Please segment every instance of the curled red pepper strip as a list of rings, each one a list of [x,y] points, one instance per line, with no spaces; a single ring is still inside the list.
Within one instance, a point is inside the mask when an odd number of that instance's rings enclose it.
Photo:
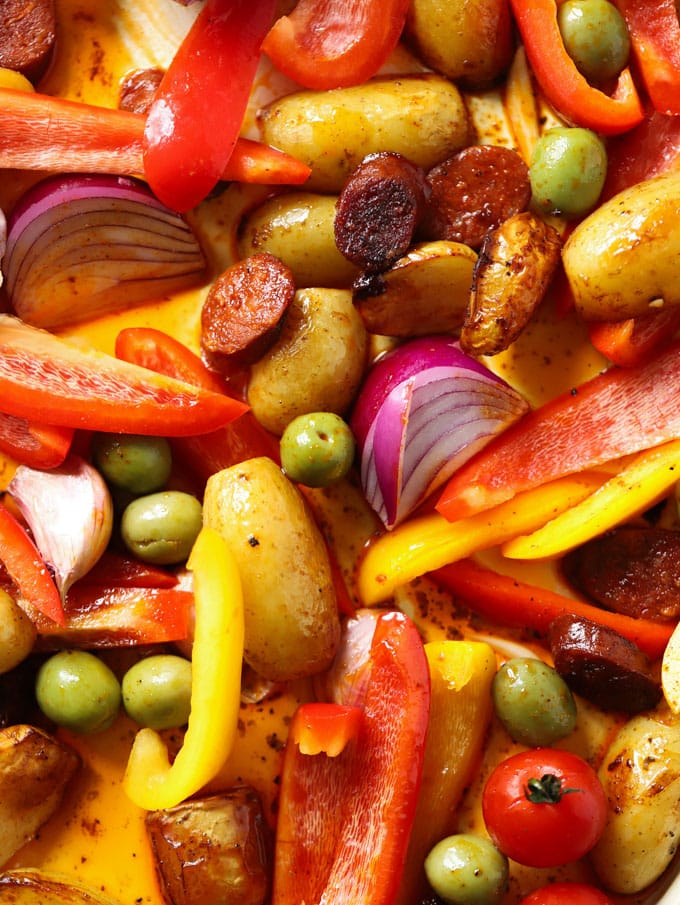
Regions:
[[[655,0],[649,3],[638,0],[614,0],[615,4],[625,19],[630,33],[633,54],[653,106],[659,113],[680,114],[680,26],[675,0]]]
[[[151,188],[160,200],[174,210],[185,212],[203,200],[219,180],[237,142],[260,58],[260,46],[273,20],[275,0],[207,0],[172,61],[159,86],[148,114],[144,135],[144,172]]]
[[[336,756],[303,754],[295,740],[300,728],[293,725],[284,758],[276,842],[273,900],[278,905],[298,905],[301,901],[323,905],[348,905],[361,902],[370,905],[393,905],[401,877],[419,789],[430,704],[430,680],[427,660],[417,628],[405,615],[394,611],[378,619],[370,653],[369,681],[363,705],[363,717],[347,734],[347,744]]]
[[[556,0],[510,0],[511,5],[531,68],[546,98],[565,119],[576,125],[594,130],[603,135],[615,135],[629,130],[642,121],[644,114],[640,99],[629,69],[625,68],[620,74],[614,93],[610,96],[589,84],[566,51],[558,25]]]

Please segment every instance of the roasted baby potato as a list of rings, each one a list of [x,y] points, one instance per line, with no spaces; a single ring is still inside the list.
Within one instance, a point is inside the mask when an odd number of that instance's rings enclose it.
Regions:
[[[407,21],[407,33],[421,59],[438,72],[469,87],[479,87],[497,79],[509,65],[514,47],[511,16],[507,0],[469,0],[463,3],[450,3],[445,0],[411,0]]]
[[[428,74],[376,79],[359,86],[322,92],[302,91],[285,96],[266,107],[262,114],[263,137],[266,142],[295,156],[313,168],[306,185],[311,191],[339,192],[348,177],[367,155],[379,151],[395,151],[407,157],[415,164],[428,169],[446,159],[468,143],[470,135],[468,114],[459,91],[449,80],[436,75]]]
[[[507,219],[496,229],[488,233],[483,243],[473,276],[469,308],[460,336],[461,348],[473,355],[494,355],[506,349],[519,336],[543,298],[559,261],[561,241],[555,229],[530,212],[522,212]]]
[[[680,722],[665,709],[649,715],[640,715],[627,722],[616,735],[607,752],[599,770],[599,776],[607,795],[609,812],[604,832],[591,854],[592,863],[602,883],[613,892],[631,895],[644,889],[660,877],[674,856],[680,837]]]
[[[80,761],[76,753],[52,736],[30,725],[21,724],[0,729],[0,864],[5,864],[12,855],[21,848],[56,811],[62,799],[66,786],[79,767]]]
[[[266,355],[253,365],[248,390],[248,401],[257,420],[272,433],[281,435],[290,421],[299,415],[317,411],[327,411],[342,415],[352,402],[365,370],[368,340],[365,328],[353,304],[351,291],[347,290],[309,288],[298,291],[288,310],[279,339]]]
[[[576,308],[581,317],[590,321],[616,321],[647,314],[661,307],[680,304],[680,284],[676,278],[680,259],[677,225],[680,196],[680,172],[673,171],[637,184],[623,191],[602,205],[580,223],[566,241],[563,252],[564,267],[574,298]]]
[[[359,270],[338,251],[333,230],[337,196],[316,194],[309,192],[292,192],[267,200],[244,219],[239,231],[239,252],[243,258],[258,252],[268,252],[276,256],[291,269],[297,288],[314,287],[344,288],[349,287]]]
[[[431,333],[453,333],[460,329],[465,317],[477,253],[468,246],[456,242],[438,241],[416,245],[385,272],[361,278],[355,286],[355,302],[367,330],[371,333],[396,337],[427,335]]]
[[[245,661],[262,677],[276,681],[287,681],[319,672],[330,665],[339,641],[340,629],[331,570],[323,539],[298,490],[271,459],[262,457],[249,460],[214,474],[207,482],[203,507],[204,524],[217,530],[225,540],[236,558],[243,587],[245,618]]]
[[[173,905],[263,905],[268,895],[271,853],[270,848],[271,840],[257,792],[248,787],[238,787],[224,793],[201,799],[193,799],[169,809],[153,811],[146,815],[145,821],[165,897]]]

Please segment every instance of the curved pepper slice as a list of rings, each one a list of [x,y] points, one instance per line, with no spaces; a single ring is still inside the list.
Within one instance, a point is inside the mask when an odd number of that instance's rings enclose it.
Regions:
[[[614,0],[615,4],[625,19],[630,33],[633,54],[640,70],[645,87],[656,111],[667,114],[680,114],[680,25],[675,0],[655,0],[649,3],[638,0]]]
[[[336,756],[304,754],[290,737],[284,757],[275,854],[275,871],[272,901],[279,905],[299,905],[303,902],[325,905],[392,905],[396,895],[414,815],[420,783],[430,705],[430,675],[422,641],[415,624],[402,613],[394,612],[379,617],[370,650],[369,679],[358,732]]]
[[[174,210],[185,212],[203,200],[218,181],[232,153],[239,135],[260,58],[260,46],[273,20],[275,0],[207,0],[172,61],[159,86],[148,114],[144,135],[144,171],[150,186],[158,198]]]
[[[0,410],[21,418],[65,427],[114,432],[150,434],[161,436],[190,436],[216,430],[248,410],[246,405],[225,395],[206,391],[122,361],[98,351],[82,349],[43,330],[28,326],[13,316],[0,314]]]
[[[30,421],[0,412],[0,451],[17,462],[38,469],[47,469],[57,467],[63,463],[71,447],[74,432],[72,428],[51,426]]]
[[[627,131],[642,121],[644,114],[640,99],[628,67],[621,72],[614,93],[610,96],[592,86],[578,70],[565,48],[558,25],[556,0],[510,0],[513,11],[531,68],[546,98],[564,118],[576,125],[592,129],[603,135],[614,135]]]
[[[410,0],[346,0],[342,3],[334,3],[327,0],[300,0],[291,13],[278,19],[263,42],[263,49],[283,73],[305,87],[320,90],[357,85],[374,76],[396,46],[404,26]]]
[[[640,514],[662,499],[680,479],[680,439],[641,453],[626,467],[583,500],[561,513],[531,534],[516,537],[503,545],[502,552],[506,557],[516,559],[538,559],[558,556],[588,541],[621,523]]]
[[[217,774],[228,758],[235,738],[239,709],[244,627],[243,604],[239,574],[231,552],[217,532],[203,527],[194,545],[187,566],[194,573],[195,625],[192,658],[192,684],[190,717],[183,744],[171,766],[166,747],[158,732],[145,728],[137,733],[130,755],[124,779],[124,789],[134,803],[148,810],[172,807],[198,791]]]
[[[0,558],[10,576],[17,586],[22,598],[31,606],[62,627],[65,623],[65,616],[60,595],[47,567],[30,537],[8,509],[0,502]]]

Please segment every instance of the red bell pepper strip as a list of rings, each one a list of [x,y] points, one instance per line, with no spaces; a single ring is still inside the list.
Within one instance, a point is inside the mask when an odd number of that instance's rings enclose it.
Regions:
[[[42,620],[36,621],[42,647],[53,647],[58,644],[84,648],[140,645],[181,641],[188,637],[194,596],[191,591],[173,588],[100,587],[77,582],[68,592],[65,604],[65,622],[61,625],[47,624]]]
[[[369,678],[358,735],[336,756],[302,754],[292,735],[284,756],[276,842],[273,900],[277,905],[298,905],[302,902],[336,905],[359,903],[366,905],[392,905],[399,885],[418,794],[429,714],[430,680],[423,644],[415,626],[404,614],[392,612],[378,619],[370,653]]]
[[[261,427],[252,414],[244,410],[243,414],[218,431],[175,440],[172,445],[179,457],[199,478],[206,480],[211,474],[252,457],[268,456],[278,461],[278,440]],[[144,367],[170,377],[180,379],[202,389],[214,392],[227,392],[227,384],[216,374],[208,369],[196,354],[171,336],[154,328],[132,327],[121,331],[116,338],[115,353],[118,358]]]
[[[404,26],[410,0],[347,0],[343,3],[334,3],[327,0],[300,0],[291,13],[278,19],[264,40],[263,49],[281,72],[305,87],[322,90],[360,84],[375,75],[396,46]]]
[[[614,93],[610,96],[589,84],[566,51],[557,20],[557,0],[509,0],[518,26],[530,66],[546,98],[565,119],[576,125],[592,129],[603,135],[614,135],[627,131],[643,120],[644,112],[630,71],[627,67],[620,73]]]
[[[296,744],[303,755],[315,755],[323,753],[330,757],[334,757],[341,753],[349,742],[358,736],[363,718],[363,711],[360,707],[321,702],[302,704],[297,710],[289,730],[291,743]]]
[[[20,596],[19,603],[25,602],[29,607],[42,614],[53,623],[63,627],[65,620],[64,611],[60,595],[46,565],[26,531],[6,507],[0,502],[0,558],[8,574],[19,590]]]
[[[96,563],[77,583],[77,587],[88,585],[103,587],[136,588],[174,588],[178,583],[178,578],[174,573],[160,567],[129,558],[108,548]]]
[[[104,173],[139,176],[144,173],[143,144],[146,118],[142,115],[123,110],[104,108],[36,93],[0,88],[0,168],[89,173]],[[309,176],[310,168],[297,159],[257,141],[238,138],[232,154],[219,175],[221,180],[268,184],[302,184]]]
[[[680,343],[675,343],[646,365],[629,368],[613,367],[576,388],[553,399],[523,417],[469,460],[453,475],[436,504],[437,511],[450,521],[482,511],[511,498],[517,493],[569,474],[573,474],[680,437]]]
[[[15,416],[65,427],[126,433],[137,433],[171,437],[197,434],[216,430],[242,414],[247,408],[244,404],[225,395],[206,391],[121,361],[98,351],[81,349],[45,331],[31,327],[8,315],[0,315],[0,408]]]
[[[674,336],[680,327],[680,307],[673,307],[642,316],[615,322],[592,322],[588,324],[589,338],[594,347],[614,364],[623,367],[639,366],[649,360],[672,342]]]
[[[243,121],[260,58],[260,46],[273,20],[276,0],[207,0],[171,62],[156,92],[147,117],[144,135],[144,173],[155,195],[170,208],[182,212],[189,210],[205,198],[219,180],[233,152]]]
[[[625,19],[630,35],[633,54],[640,71],[645,87],[655,109],[661,113],[670,114],[680,114],[680,26],[675,0],[656,0],[652,3],[639,0],[614,0],[615,5]]]
[[[40,469],[47,469],[59,466],[63,463],[71,447],[74,433],[72,428],[58,427],[36,423],[0,412],[0,452],[10,457],[17,463]]]
[[[634,643],[652,659],[656,659],[662,655],[675,626],[674,624],[655,622],[642,618],[638,619],[606,610],[582,601],[573,599],[543,588],[528,584],[486,568],[470,559],[463,559],[430,573],[430,577],[461,598],[471,610],[500,625],[522,628],[545,635],[553,619],[565,613],[579,615],[614,629]]]

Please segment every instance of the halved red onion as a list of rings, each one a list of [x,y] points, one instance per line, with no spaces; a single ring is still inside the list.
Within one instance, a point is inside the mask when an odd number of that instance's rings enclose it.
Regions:
[[[404,519],[451,476],[463,463],[528,410],[528,403],[519,393],[480,362],[463,352],[452,337],[432,336],[415,339],[399,347],[377,362],[369,373],[355,405],[351,423],[361,455],[361,480],[366,499],[389,529]]]
[[[145,184],[128,177],[78,174],[54,176],[40,182],[22,197],[10,216],[3,265],[6,289],[12,307],[21,318],[32,325],[50,329],[165,297],[197,283],[205,273],[205,259],[197,239],[186,221],[158,201]]]

